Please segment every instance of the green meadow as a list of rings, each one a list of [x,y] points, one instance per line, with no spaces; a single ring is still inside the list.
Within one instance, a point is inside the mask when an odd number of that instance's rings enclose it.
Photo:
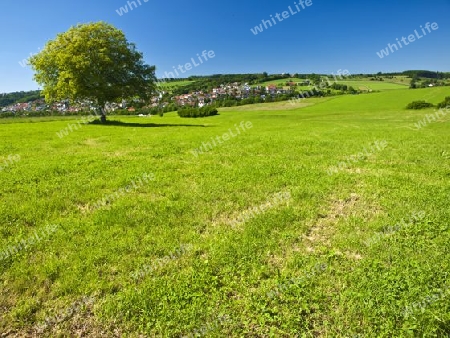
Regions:
[[[185,86],[194,82],[196,81],[183,80],[181,81],[177,81],[163,82],[159,82],[156,84],[160,87],[169,89],[173,89],[179,87]]]
[[[406,111],[406,104],[421,99],[437,104],[450,94],[448,86],[417,90],[399,89],[367,94],[306,99],[293,105],[283,102],[220,109],[218,116],[201,119],[181,119],[174,113],[151,117],[109,117],[109,124],[77,124],[76,118],[0,119],[0,332],[10,336],[199,337],[442,337],[450,334],[450,139],[449,114],[433,119],[434,109]],[[56,134],[71,125],[73,130],[61,138]]]
[[[288,82],[298,83],[304,81],[303,79],[295,78],[285,78],[283,79],[273,80],[259,83],[258,85],[260,86],[277,85],[277,86],[279,85],[286,86],[284,85]]]
[[[338,81],[339,83],[354,87],[357,91],[359,89],[364,91],[370,89],[374,91],[380,91],[398,89],[406,89],[409,87],[409,83],[402,84],[398,83],[391,82],[387,80],[381,81],[347,80]]]
[[[352,87],[357,90],[366,91],[382,91],[398,89],[405,89],[409,88],[410,79],[405,80],[405,78],[401,77],[390,79],[385,78],[384,81],[372,81],[365,79],[349,79],[336,77],[336,81],[331,75],[328,80],[331,83],[335,82],[340,84],[344,84]],[[286,83],[289,82],[299,83],[304,80],[291,78],[289,79],[283,79],[272,81],[265,82],[260,84],[262,86],[274,85],[281,86],[285,89],[289,89],[289,86],[286,86]],[[315,86],[298,86],[298,91],[307,91],[311,90]]]

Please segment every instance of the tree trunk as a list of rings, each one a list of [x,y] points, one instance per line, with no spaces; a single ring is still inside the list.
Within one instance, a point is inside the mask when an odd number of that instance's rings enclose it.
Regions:
[[[106,123],[106,113],[104,107],[102,107],[101,110],[101,114],[100,119],[101,123]]]

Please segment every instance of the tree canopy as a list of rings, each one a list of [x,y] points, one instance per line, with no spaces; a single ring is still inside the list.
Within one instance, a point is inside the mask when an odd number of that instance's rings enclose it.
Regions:
[[[113,102],[123,99],[137,98],[148,99],[155,89],[155,67],[144,64],[142,53],[138,52],[135,45],[129,42],[122,31],[104,22],[81,24],[71,27],[67,32],[59,34],[54,40],[49,41],[40,53],[31,57],[29,61],[35,72],[34,78],[43,88],[42,94],[49,103],[61,100],[69,100],[73,102],[77,100],[90,100],[100,108],[104,118],[104,107],[107,102]]]

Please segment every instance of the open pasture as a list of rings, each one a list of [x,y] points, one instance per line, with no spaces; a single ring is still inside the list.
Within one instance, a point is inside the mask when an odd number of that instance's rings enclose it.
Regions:
[[[56,134],[77,120],[32,119],[0,121],[0,200],[0,331],[19,337],[41,332],[52,336],[85,335],[174,337],[194,335],[212,337],[244,336],[305,337],[381,337],[443,336],[450,332],[450,207],[450,141],[449,114],[416,129],[415,124],[435,110],[408,111],[403,108],[411,101],[423,99],[436,104],[450,94],[448,87],[412,90],[402,89],[370,94],[304,100],[305,105],[273,107],[279,103],[222,109],[219,116],[202,119],[182,119],[172,112],[161,118],[111,117],[109,125],[85,124],[61,138]],[[20,160],[8,161],[8,155],[20,155]]]

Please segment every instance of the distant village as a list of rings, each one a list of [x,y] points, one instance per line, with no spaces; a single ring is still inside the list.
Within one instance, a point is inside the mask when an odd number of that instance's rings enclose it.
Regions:
[[[226,85],[222,85],[216,88],[214,88],[209,92],[197,91],[187,94],[175,96],[172,97],[172,102],[179,106],[195,106],[202,107],[208,104],[213,104],[218,100],[222,100],[226,98],[241,100],[253,97],[258,97],[264,100],[268,96],[274,97],[280,95],[292,94],[296,91],[292,88],[298,84],[291,82],[286,83],[291,89],[285,89],[283,86],[272,84],[265,86],[256,86],[252,87],[247,83],[242,85],[236,82]],[[152,106],[157,106],[161,103],[160,100],[162,96],[152,99]],[[309,81],[307,83],[309,86]]]
[[[173,95],[168,91],[161,88],[145,107],[152,108],[164,108],[170,104],[180,107],[186,106],[195,107],[202,107],[206,105],[214,104],[218,100],[230,99],[235,100],[242,100],[252,97],[256,97],[263,101],[269,96],[274,97],[281,95],[292,95],[295,91],[294,87],[298,85],[309,85],[309,81],[304,81],[298,83],[288,82],[283,86],[272,84],[265,86],[251,86],[247,83],[242,84],[237,82],[221,85],[209,91],[195,91],[185,94],[177,95]],[[67,101],[58,102],[51,105],[47,104],[43,98],[24,103],[15,103],[2,108],[1,112],[33,112],[54,111],[71,114],[88,111],[97,109],[92,102],[88,101],[71,104]],[[112,112],[125,109],[131,112],[135,111],[137,106],[142,106],[143,102],[124,101],[120,103],[110,103],[106,106],[106,110]]]

